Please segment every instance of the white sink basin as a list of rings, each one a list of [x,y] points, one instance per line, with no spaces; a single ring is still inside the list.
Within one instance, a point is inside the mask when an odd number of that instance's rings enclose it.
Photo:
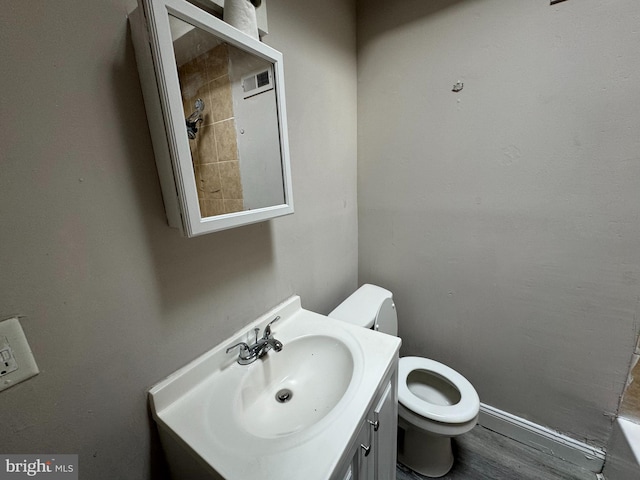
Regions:
[[[288,342],[280,352],[272,352],[253,364],[239,387],[239,402],[235,412],[246,431],[259,437],[272,438],[293,434],[316,423],[326,416],[338,403],[344,395],[353,377],[354,358],[347,345],[336,337],[321,335],[307,335]]]
[[[314,435],[317,430],[325,427],[354,394],[364,374],[363,351],[356,339],[347,331],[328,329],[324,322],[286,322],[284,316],[273,328],[273,336],[283,343],[282,351],[270,351],[263,357],[248,365],[236,364],[237,352],[226,354],[226,363],[190,393],[199,406],[203,405],[206,415],[201,419],[218,448],[231,452],[251,445],[265,453],[284,450]],[[286,389],[290,392],[290,399],[282,404],[276,400],[276,395],[284,395]]]

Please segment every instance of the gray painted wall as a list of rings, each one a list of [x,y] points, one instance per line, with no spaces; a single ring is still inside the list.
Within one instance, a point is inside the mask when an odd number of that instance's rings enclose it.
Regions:
[[[146,389],[292,294],[301,294],[305,307],[326,313],[357,285],[355,4],[338,0],[300,5],[296,0],[269,0],[269,44],[284,53],[292,166],[296,213],[273,221],[186,240],[166,224],[127,19],[131,2],[124,0],[7,1],[1,6],[0,143],[0,266],[0,319],[18,313],[42,373],[35,378],[0,393],[0,453],[79,453],[81,479],[163,479],[164,473],[147,412]]]
[[[358,133],[359,281],[377,283],[395,292],[404,354],[419,354],[447,363],[471,380],[485,403],[599,445],[605,445],[627,373],[638,326],[640,286],[640,3],[636,1],[570,0],[551,7],[548,0],[508,2],[497,0],[440,1],[404,0],[395,2],[363,0],[358,3]],[[458,80],[465,83],[461,93],[451,92]]]

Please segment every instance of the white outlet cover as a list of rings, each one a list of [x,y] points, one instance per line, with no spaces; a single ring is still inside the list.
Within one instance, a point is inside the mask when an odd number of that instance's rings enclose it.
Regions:
[[[0,322],[0,351],[9,352],[12,357],[3,359],[0,365],[0,371],[4,371],[2,367],[6,365],[6,374],[0,376],[0,391],[4,390],[14,385],[30,378],[38,374],[39,370],[19,321],[17,317]]]

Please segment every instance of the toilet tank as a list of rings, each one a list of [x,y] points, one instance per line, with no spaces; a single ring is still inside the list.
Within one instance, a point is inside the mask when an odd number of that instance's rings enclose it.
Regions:
[[[393,302],[393,297],[391,292],[383,288],[369,284],[364,284],[331,312],[328,316],[340,320],[362,327],[374,329],[390,335],[397,336],[397,318],[395,306]]]

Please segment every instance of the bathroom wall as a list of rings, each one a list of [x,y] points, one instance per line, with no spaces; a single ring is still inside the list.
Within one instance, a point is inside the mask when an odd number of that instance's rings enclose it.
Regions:
[[[147,410],[145,390],[292,294],[300,294],[307,308],[327,313],[346,292],[357,288],[355,3],[334,0],[318,3],[289,0],[269,0],[269,44],[284,53],[295,214],[271,221],[187,240],[167,227],[127,20],[129,0],[63,0],[59,2],[7,0],[1,9],[0,140],[0,266],[0,318],[18,314],[42,373],[0,393],[0,453],[79,453],[81,478],[97,480],[167,478]]]
[[[625,383],[639,326],[640,302],[640,62],[640,3],[635,0],[569,0],[550,7],[549,0],[506,2],[497,0],[363,1],[358,2],[358,141],[359,281],[381,284],[396,293],[404,355],[419,354],[447,363],[471,379],[484,403],[600,446],[606,443]],[[459,80],[464,85],[460,93],[451,91]]]

